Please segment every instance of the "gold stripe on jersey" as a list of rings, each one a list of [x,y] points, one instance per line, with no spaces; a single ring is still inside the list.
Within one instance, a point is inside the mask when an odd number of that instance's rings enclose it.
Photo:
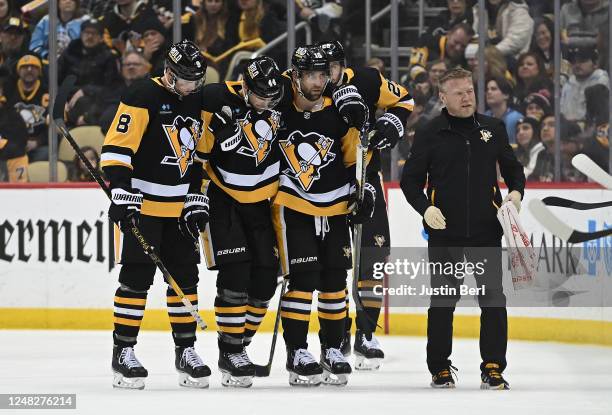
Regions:
[[[125,148],[130,150],[132,154],[135,154],[139,147],[149,121],[149,114],[146,108],[135,107],[120,103],[113,121],[104,140],[104,145],[110,145]],[[126,165],[125,161],[121,159],[113,159],[108,157],[100,163],[102,167],[113,165]]]
[[[345,214],[349,213],[348,204],[346,200],[333,205],[324,207],[316,205],[296,196],[282,190],[279,191],[274,199],[274,205],[279,205],[288,207],[293,210],[306,214],[314,216],[332,216]]]
[[[256,203],[273,197],[277,193],[278,187],[278,181],[275,181],[262,187],[244,191],[232,189],[224,185],[222,181],[217,176],[212,167],[207,162],[205,169],[210,178],[220,189],[237,201],[241,203]]]
[[[400,107],[412,112],[414,108],[414,102],[410,97],[406,88],[399,84],[385,78],[380,74],[380,82],[379,99],[376,105],[379,108],[383,108],[386,110],[393,108]]]
[[[149,216],[162,217],[180,217],[181,215],[184,204],[184,202],[161,202],[149,200],[145,198],[141,207],[141,214]]]

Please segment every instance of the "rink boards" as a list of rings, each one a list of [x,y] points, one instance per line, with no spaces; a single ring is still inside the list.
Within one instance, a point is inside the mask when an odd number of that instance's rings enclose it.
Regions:
[[[0,190],[0,328],[107,329],[112,327],[112,301],[119,269],[114,263],[114,236],[106,215],[108,203],[104,193],[94,187],[32,185],[26,188],[4,185]],[[612,308],[590,307],[509,308],[511,338],[530,340],[548,340],[612,345]],[[390,185],[387,190],[392,246],[426,247],[420,216],[409,207],[397,185]],[[425,308],[387,308],[379,321],[389,334],[424,335],[426,319]],[[564,187],[529,188],[523,206],[533,197],[557,196],[588,202],[610,200],[612,193],[592,186]],[[168,330],[169,326],[165,305],[165,287],[159,275],[149,295],[143,329]],[[577,229],[593,231],[612,223],[611,210],[581,211],[555,209],[557,214]],[[214,328],[212,307],[215,291],[215,274],[201,265],[199,290],[201,313],[209,325]],[[455,329],[456,336],[478,337],[478,309],[458,308]],[[553,236],[541,227],[525,208],[520,214],[524,227],[533,233],[533,240],[553,245]],[[268,313],[262,330],[271,330],[273,313]],[[602,248],[612,246],[612,238],[598,241]],[[318,321],[312,314],[311,325],[316,326]],[[276,308],[277,299],[273,299],[271,308]],[[607,285],[612,286],[612,277]]]

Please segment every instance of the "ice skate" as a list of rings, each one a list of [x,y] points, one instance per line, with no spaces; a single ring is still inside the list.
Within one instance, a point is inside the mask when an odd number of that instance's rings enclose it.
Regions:
[[[355,362],[355,370],[378,370],[380,367],[384,358],[384,354],[376,337],[371,333],[368,341],[368,335],[362,331],[358,330],[355,337],[354,353],[356,357]]]
[[[288,350],[286,367],[289,372],[289,382],[291,386],[319,386],[321,382],[321,375],[324,371],[307,349],[303,349]]]
[[[179,374],[179,385],[184,387],[197,388],[207,388],[209,385],[209,377],[211,373],[210,368],[204,364],[202,360],[196,352],[194,347],[175,347],[175,365],[176,369]]]
[[[113,383],[113,388],[134,389],[142,390],[145,386],[144,379],[148,376],[148,372],[142,365],[135,356],[133,347],[120,347],[116,345],[113,348],[112,369],[114,374]]]
[[[220,352],[219,361],[219,368],[222,373],[222,385],[225,387],[236,387],[247,388],[252,386],[253,377],[255,376],[255,368],[248,355],[244,349],[240,352],[236,353]]]
[[[347,360],[339,349],[333,348],[322,347],[321,364],[323,371],[322,382],[325,384],[339,386],[345,386],[348,382],[348,376],[352,371],[351,367]]]

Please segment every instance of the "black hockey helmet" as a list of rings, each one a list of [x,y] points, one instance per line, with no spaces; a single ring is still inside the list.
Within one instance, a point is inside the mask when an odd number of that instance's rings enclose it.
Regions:
[[[313,45],[308,45],[306,46],[299,47],[294,50],[291,61],[292,66],[299,72],[304,71],[323,71],[329,74],[329,62],[324,52],[320,47]]]
[[[321,42],[316,45],[321,48],[327,57],[330,62],[341,62],[342,66],[346,66],[346,59],[344,50],[342,45],[339,41],[336,40],[332,41]]]
[[[204,84],[207,65],[205,60],[198,47],[192,42],[188,40],[184,40],[180,42],[173,44],[166,53],[165,64],[178,78],[189,81],[200,81]]]
[[[243,72],[243,80],[250,91],[262,98],[269,98],[280,99],[283,93],[283,89],[280,70],[274,60],[266,56],[260,56],[248,61]]]

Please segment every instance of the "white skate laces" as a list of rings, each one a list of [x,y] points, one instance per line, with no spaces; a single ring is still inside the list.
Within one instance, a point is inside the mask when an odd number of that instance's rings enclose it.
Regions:
[[[251,364],[251,362],[246,352],[246,350],[241,351],[243,352],[229,354],[228,357],[233,366],[240,367],[245,366]]]
[[[180,361],[181,366],[185,367],[185,362],[191,367],[196,368],[194,367],[204,366],[204,363],[195,351],[194,347],[188,347],[184,349],[181,358],[181,363]]]
[[[327,349],[326,350],[326,358],[330,363],[332,365],[336,362],[345,362],[346,360],[344,356],[340,350],[335,348],[329,348]]]
[[[294,367],[299,366],[300,363],[303,363],[305,365],[313,363],[317,363],[313,356],[310,353],[307,349],[297,349],[295,352],[293,365]]]
[[[142,364],[139,362],[134,353],[134,349],[131,347],[124,347],[121,351],[118,361],[119,365],[124,365],[131,369],[135,367],[142,367]]]
[[[380,344],[375,336],[373,334],[371,340],[367,340],[366,334],[362,334],[363,338],[363,343],[367,349],[376,349],[380,350],[381,348]]]

